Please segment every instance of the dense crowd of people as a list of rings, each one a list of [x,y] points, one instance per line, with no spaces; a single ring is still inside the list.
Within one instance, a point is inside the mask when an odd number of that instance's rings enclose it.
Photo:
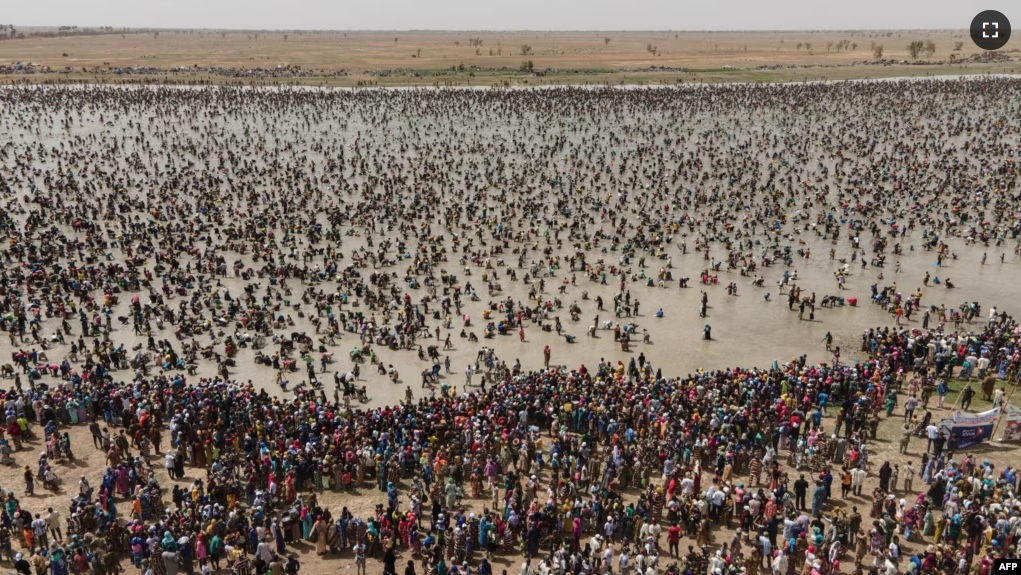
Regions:
[[[392,560],[394,550],[410,550],[426,573],[487,568],[494,555],[522,552],[535,570],[578,573],[609,568],[670,571],[735,570],[795,573],[803,564],[823,574],[839,568],[841,560],[868,567],[881,559],[901,570],[962,572],[995,556],[1012,554],[1018,529],[1017,474],[1012,468],[999,470],[938,441],[926,451],[919,469],[869,462],[870,423],[897,393],[923,398],[918,410],[927,409],[927,390],[948,377],[957,360],[974,348],[1000,349],[1015,367],[1019,328],[1011,318],[997,318],[978,334],[958,338],[941,331],[874,330],[865,343],[879,347],[867,363],[810,366],[801,360],[764,370],[739,368],[672,379],[636,363],[496,374],[491,388],[371,410],[351,410],[312,391],[282,402],[247,383],[162,374],[123,382],[75,373],[51,387],[34,381],[9,391],[4,405],[10,422],[29,421],[26,431],[92,421],[96,447],[107,451],[108,469],[95,489],[83,476],[70,506],[65,538],[57,511],[34,516],[9,492],[3,514],[8,551],[17,537],[38,568],[117,573],[122,555],[153,573],[220,569],[293,572],[300,566],[288,546],[303,540],[314,543],[316,551]],[[365,518],[319,505],[323,491],[355,492],[370,486],[380,492],[375,512]],[[160,487],[153,472],[166,428],[170,435],[164,460],[169,477],[181,477],[185,468],[205,469],[207,475],[188,486]],[[860,495],[864,476],[872,472],[880,478],[867,507],[829,506],[833,479],[841,481],[843,499]],[[922,553],[900,556],[900,541],[931,542]],[[715,536],[720,525],[738,529],[728,541]],[[825,410],[838,410],[833,430],[826,429]],[[682,555],[681,538],[692,543]]]
[[[0,256],[0,310],[9,353],[0,458],[25,469],[23,486],[5,485],[0,548],[19,573],[120,573],[125,562],[154,575],[232,570],[236,575],[295,575],[303,546],[352,560],[361,574],[378,558],[386,575],[396,574],[397,553],[410,553],[404,575],[490,575],[501,558],[523,556],[521,575],[581,573],[826,575],[856,569],[988,575],[992,557],[1014,554],[1019,516],[1016,472],[960,452],[937,423],[953,377],[980,381],[982,397],[1001,404],[1021,365],[1018,324],[1005,310],[984,312],[977,301],[949,309],[926,292],[954,285],[927,273],[916,292],[872,285],[871,307],[891,324],[861,334],[861,361],[850,361],[830,332],[823,341],[831,361],[811,363],[805,353],[773,366],[697,370],[681,377],[669,354],[644,346],[662,334],[638,312],[667,317],[671,299],[688,284],[684,266],[700,268],[699,332],[713,341],[708,293],[726,284],[726,292],[778,289],[802,321],[845,304],[842,294],[819,298],[808,287],[813,248],[828,249],[834,293],[841,294],[857,268],[898,277],[901,258],[927,258],[952,269],[957,249],[998,248],[1001,266],[1018,234],[1017,130],[1002,119],[1017,111],[1014,79],[644,90],[432,91],[15,88],[0,90],[0,124],[13,137],[0,147],[0,225],[9,239]],[[87,427],[106,464],[98,480],[62,478],[58,464],[90,448],[71,444],[74,426]],[[903,454],[917,435],[927,439],[921,460],[875,461],[880,421],[894,417]],[[620,354],[573,365],[551,363],[555,346],[598,341],[608,331]],[[531,342],[525,328],[542,346],[542,367],[506,362],[506,351]],[[28,509],[36,484],[73,497],[69,508]],[[406,400],[370,409],[353,403],[368,394],[403,383]],[[470,359],[459,391],[449,358],[457,352]],[[992,112],[979,120],[954,108],[977,100]],[[589,311],[596,316],[583,339],[567,332]],[[421,368],[422,398],[399,373]]]

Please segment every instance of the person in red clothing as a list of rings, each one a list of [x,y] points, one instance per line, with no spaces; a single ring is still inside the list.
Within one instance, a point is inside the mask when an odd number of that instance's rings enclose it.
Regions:
[[[674,522],[668,530],[669,551],[672,558],[678,558],[679,548],[679,543],[682,533],[681,528]]]
[[[82,548],[79,547],[73,557],[73,561],[78,573],[84,574],[89,572],[90,564],[88,556],[85,553]]]

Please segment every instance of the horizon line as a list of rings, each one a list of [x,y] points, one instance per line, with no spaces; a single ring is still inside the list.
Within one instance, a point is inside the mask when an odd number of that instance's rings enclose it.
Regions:
[[[288,33],[301,32],[324,33],[429,33],[433,34],[452,33],[590,33],[598,34],[605,33],[768,33],[811,32],[885,32],[956,31],[969,30],[966,28],[958,27],[888,28],[850,28],[846,29],[830,28],[755,29],[551,29],[547,30],[535,29],[487,29],[483,28],[445,29],[371,29],[367,28],[333,29],[293,28],[288,29],[201,27],[173,27],[93,25],[83,26],[60,24],[14,24],[15,28],[38,29],[56,29],[76,26],[81,30],[101,30],[112,27],[114,33],[163,31],[180,32],[206,31],[213,32],[233,32]]]

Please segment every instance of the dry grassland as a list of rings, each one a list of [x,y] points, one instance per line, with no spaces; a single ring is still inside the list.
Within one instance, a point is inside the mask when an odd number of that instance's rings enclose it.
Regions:
[[[1021,62],[1009,44],[1004,50],[1013,62],[997,64],[949,64],[951,54],[957,61],[981,52],[963,30],[923,31],[803,32],[399,32],[223,32],[198,30],[80,36],[0,41],[0,65],[34,63],[41,70],[31,75],[6,75],[7,80],[32,81],[66,78],[120,81],[140,78],[136,74],[112,77],[115,68],[150,67],[156,76],[171,69],[192,68],[268,69],[301,67],[278,75],[305,83],[354,84],[369,81],[382,84],[489,83],[486,77],[518,83],[531,77],[533,82],[626,82],[694,80],[711,81],[769,81],[810,79],[1021,71]],[[883,45],[883,59],[912,62],[906,46],[913,41],[931,41],[936,50],[930,55],[923,52],[918,59],[944,62],[938,65],[904,65],[880,66],[859,64],[875,60],[874,45]],[[173,74],[177,81],[208,78],[218,82],[230,81],[223,74],[200,71]],[[535,71],[546,73],[542,80],[519,71],[524,61],[531,61]],[[798,66],[781,70],[760,70],[761,66]],[[653,67],[667,68],[670,72],[652,71]]]

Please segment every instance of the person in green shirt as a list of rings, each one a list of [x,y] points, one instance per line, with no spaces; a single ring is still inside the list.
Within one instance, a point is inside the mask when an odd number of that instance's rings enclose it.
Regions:
[[[219,535],[214,534],[209,545],[209,554],[212,564],[214,570],[220,570],[220,563],[222,558],[224,546],[223,541]]]

